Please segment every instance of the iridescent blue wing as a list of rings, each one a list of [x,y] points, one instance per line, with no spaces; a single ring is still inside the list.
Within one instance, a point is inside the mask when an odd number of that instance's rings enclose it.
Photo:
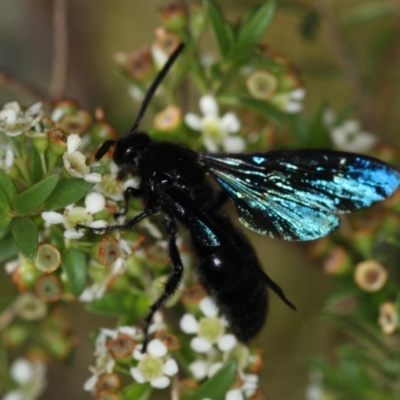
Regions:
[[[236,205],[239,219],[246,227],[259,233],[290,240],[312,240],[326,235],[335,229],[339,224],[338,214],[361,209],[390,196],[400,186],[400,174],[397,170],[374,158],[350,153],[325,150],[294,150],[244,154],[218,154],[202,153],[199,160],[225,190]]]

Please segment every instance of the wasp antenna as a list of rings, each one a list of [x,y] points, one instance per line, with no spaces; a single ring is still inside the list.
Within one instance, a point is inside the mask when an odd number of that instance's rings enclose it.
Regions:
[[[108,151],[112,145],[116,144],[117,142],[113,140],[109,140],[104,142],[97,152],[95,156],[96,161],[100,160]]]
[[[177,48],[171,55],[155,79],[150,86],[143,101],[134,124],[130,130],[128,134],[135,133],[144,115],[149,103],[158,87],[181,52],[184,48],[184,44],[182,42]]]

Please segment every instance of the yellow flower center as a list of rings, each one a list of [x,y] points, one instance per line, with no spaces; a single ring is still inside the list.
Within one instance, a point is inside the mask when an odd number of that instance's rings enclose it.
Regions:
[[[219,338],[224,334],[225,329],[221,322],[219,318],[205,317],[199,321],[199,327],[198,336],[208,340],[212,343],[216,343]]]
[[[153,357],[149,355],[147,355],[138,363],[138,368],[145,380],[148,381],[162,376],[163,374],[163,364],[164,364],[162,359]]]

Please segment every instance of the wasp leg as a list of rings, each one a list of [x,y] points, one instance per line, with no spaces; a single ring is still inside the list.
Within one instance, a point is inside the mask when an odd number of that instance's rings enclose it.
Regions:
[[[152,209],[147,209],[142,213],[138,215],[131,220],[126,222],[126,223],[119,225],[114,225],[97,228],[92,227],[79,224],[77,224],[75,228],[78,230],[81,229],[85,229],[95,233],[99,233],[117,230],[126,230],[131,228],[145,218],[155,213],[156,212]]]
[[[126,215],[128,211],[129,207],[129,202],[130,198],[140,198],[142,193],[139,189],[131,187],[128,187],[124,192],[123,197],[124,195],[124,206],[121,212],[113,214],[115,218],[117,218]]]
[[[166,228],[167,232],[170,236],[168,249],[173,269],[167,280],[163,294],[160,297],[150,308],[150,312],[145,319],[144,335],[142,353],[146,351],[148,340],[148,333],[149,327],[155,313],[163,304],[176,290],[181,282],[183,271],[183,266],[176,243],[176,235],[177,231],[176,224],[170,220],[166,220]]]

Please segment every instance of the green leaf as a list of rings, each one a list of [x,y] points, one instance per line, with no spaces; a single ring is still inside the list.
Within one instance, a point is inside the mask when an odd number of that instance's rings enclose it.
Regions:
[[[29,260],[29,261],[33,262],[36,257],[38,245],[38,229],[36,225],[30,218],[26,217],[20,218],[14,218],[11,223],[11,231],[15,242],[23,256]]]
[[[223,366],[220,370],[203,384],[188,400],[202,400],[208,398],[214,400],[224,399],[226,394],[233,382],[235,377],[236,369],[236,362],[230,361]]]
[[[142,316],[147,312],[150,305],[148,298],[144,295],[139,295],[130,291],[121,291],[117,292],[106,293],[102,298],[92,301],[87,307],[88,310],[103,315],[112,316],[133,315]]]
[[[59,175],[52,175],[48,177],[22,192],[16,197],[15,203],[15,207],[18,214],[23,216],[32,214],[39,206],[41,206],[54,190],[59,180]]]
[[[148,397],[149,392],[151,388],[149,383],[140,384],[136,383],[132,383],[123,389],[123,398],[127,400],[136,400],[147,399]]]
[[[259,113],[272,122],[277,125],[281,125],[286,118],[286,115],[270,104],[265,101],[254,99],[250,97],[234,97],[222,96],[217,98],[221,104],[238,107],[240,107]]]
[[[17,192],[14,184],[10,177],[4,171],[0,169],[0,190],[2,190],[7,199],[9,205],[12,207],[14,206],[14,202],[17,195]]]
[[[79,250],[72,248],[70,248],[63,254],[62,259],[62,266],[63,270],[66,274],[69,287],[72,293],[77,297],[81,295],[86,285],[87,275],[87,264],[86,257],[85,253]]]
[[[55,210],[63,208],[80,200],[93,188],[94,184],[78,178],[72,179],[64,179],[58,182],[56,187],[47,200],[45,204],[45,210]]]
[[[7,199],[3,191],[0,188],[0,231],[3,231],[9,224],[11,220],[11,215]]]
[[[213,35],[217,45],[218,50],[222,58],[225,59],[230,49],[229,43],[229,39],[227,35],[227,30],[226,23],[222,14],[218,6],[212,1],[206,0],[204,3],[205,12],[211,27]]]
[[[272,21],[275,14],[276,8],[276,2],[273,0],[271,0],[261,5],[250,11],[247,17],[244,21],[239,31],[238,38],[236,45],[236,48],[241,47],[252,47],[257,44],[266,32]]]
[[[11,235],[8,236],[0,241],[0,264],[14,257],[18,254],[18,248],[15,241]]]

